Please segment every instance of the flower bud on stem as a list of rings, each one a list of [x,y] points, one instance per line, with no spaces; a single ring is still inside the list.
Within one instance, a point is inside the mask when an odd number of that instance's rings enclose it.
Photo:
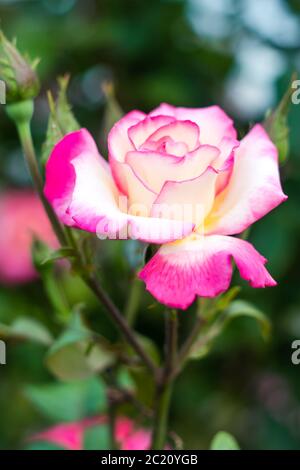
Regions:
[[[39,61],[37,59],[32,61],[27,57],[20,53],[16,46],[16,42],[7,39],[0,29],[0,77],[5,83],[7,87],[7,103],[17,103],[34,98],[38,95],[40,88],[39,78],[38,77],[35,70]]]
[[[19,102],[7,105],[6,110],[8,116],[12,119],[16,126],[22,146],[26,162],[35,188],[42,202],[46,212],[58,239],[63,246],[66,245],[66,238],[63,230],[51,206],[50,206],[43,193],[43,181],[39,169],[31,135],[30,124],[32,118],[34,107],[32,99]]]

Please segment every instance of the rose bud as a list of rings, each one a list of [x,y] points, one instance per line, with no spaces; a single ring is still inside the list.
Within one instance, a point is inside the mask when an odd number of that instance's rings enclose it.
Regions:
[[[6,103],[13,103],[30,99],[35,98],[39,92],[40,88],[39,80],[35,70],[38,64],[38,60],[31,61],[20,54],[14,42],[9,42],[0,30],[0,79],[6,84]]]

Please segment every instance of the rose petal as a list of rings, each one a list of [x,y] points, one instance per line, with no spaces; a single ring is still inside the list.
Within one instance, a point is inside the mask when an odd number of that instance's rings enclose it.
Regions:
[[[226,170],[232,166],[232,161],[231,157],[232,157],[236,150],[240,145],[240,143],[238,140],[230,138],[231,137],[224,137],[218,146],[220,152],[219,156],[215,159],[213,163],[213,167],[217,170]]]
[[[141,145],[158,129],[176,120],[170,117],[164,116],[156,116],[154,117],[147,117],[136,124],[132,126],[128,129],[128,136],[134,146],[134,148],[138,150]]]
[[[149,450],[151,446],[151,434],[150,430],[145,430],[141,429],[139,430],[135,430],[121,445],[121,449],[124,450],[128,451],[135,450]]]
[[[177,120],[159,128],[149,136],[145,143],[147,143],[147,140],[152,141],[157,141],[164,137],[169,137],[175,142],[181,142],[185,143],[188,147],[189,151],[194,150],[199,144],[199,127],[195,123],[188,119],[184,120]]]
[[[239,146],[240,144],[237,140],[226,137],[224,137],[219,145],[220,153],[218,157],[214,161],[212,165],[215,169],[220,171],[217,181],[216,190],[216,194],[217,194],[224,190],[229,182],[232,172],[234,164],[235,151]]]
[[[188,153],[185,157],[180,158],[172,155],[161,154],[157,152],[153,152],[149,151],[129,152],[126,157],[126,162],[130,165],[134,172],[144,183],[147,187],[158,194],[166,181],[181,181],[191,179],[198,176],[203,173],[210,164],[218,157],[220,152],[216,147],[206,146],[201,146],[193,152]]]
[[[163,115],[174,117],[180,120],[185,120],[187,119],[197,124],[200,129],[200,140],[201,144],[218,145],[225,136],[235,139],[237,138],[237,133],[234,127],[234,123],[219,106],[212,106],[204,108],[192,108],[176,107],[163,103],[149,114],[150,116]]]
[[[146,283],[147,290],[160,302],[170,307],[185,309],[195,300],[196,296],[207,297],[214,297],[226,291],[230,285],[232,274],[232,257],[234,258],[242,278],[248,281],[252,287],[274,286],[276,283],[263,265],[267,262],[254,248],[251,244],[238,238],[217,235],[198,238],[193,240],[190,238],[177,243],[164,245],[146,265],[138,276]]]
[[[152,205],[158,195],[146,185],[136,174],[129,165],[123,163],[124,167],[123,171],[126,178],[127,183],[127,187],[128,201],[130,206],[137,204],[143,204],[147,209],[144,216],[148,216],[151,210]]]
[[[279,175],[277,150],[265,131],[260,125],[256,125],[242,141],[240,146],[235,152],[235,161],[231,178],[225,190],[218,195],[211,213],[206,222],[206,233],[215,233],[227,235],[240,233],[256,221],[262,217],[286,199],[281,187]]]
[[[150,243],[161,244],[176,240],[180,240],[191,234],[195,226],[191,221],[170,220],[158,217],[151,217],[128,215],[121,212],[117,212],[109,214],[101,219],[98,223],[96,228],[97,234],[99,238],[122,239],[127,239],[129,238]],[[143,207],[141,207],[141,214],[143,214]]]
[[[188,153],[188,148],[185,142],[174,142],[170,140],[165,143],[165,150],[167,154],[170,154],[178,157],[182,157]]]
[[[128,136],[128,129],[144,119],[146,115],[139,111],[132,111],[118,121],[109,132],[108,139],[109,161],[114,179],[119,190],[125,193],[123,185],[124,178],[122,173],[123,167],[117,164],[119,162],[124,162],[126,154],[129,150],[135,150],[134,146]]]
[[[201,230],[200,226],[203,222],[206,215],[210,211],[214,201],[215,193],[215,187],[218,174],[212,167],[208,167],[206,171],[198,177],[188,180],[178,182],[174,181],[167,181],[164,185],[152,208],[151,215],[167,218],[173,218],[177,220],[182,220],[191,221],[195,223],[197,230]]]
[[[148,152],[149,151],[153,151],[158,153],[162,153],[166,154],[170,156],[182,157],[189,153],[187,145],[183,142],[175,142],[169,137],[163,137],[157,141],[151,141],[147,140],[140,148],[139,150]]]
[[[54,208],[59,218],[67,225],[74,225],[74,215],[77,219],[79,227],[91,231],[95,231],[97,223],[104,214],[117,209],[117,199],[118,193],[111,176],[108,164],[99,154],[95,142],[87,130],[82,129],[65,136],[55,147],[46,165],[46,174],[45,195]]]
[[[127,198],[121,198],[114,183],[107,164],[99,154],[93,139],[87,131],[83,129],[67,135],[56,145],[49,159],[46,169],[46,177],[45,194],[61,220],[68,225],[73,225],[86,231],[97,232],[99,236],[108,234],[115,238],[121,233],[127,232],[135,238],[155,243],[162,243],[184,237],[193,230],[193,224],[170,220],[156,219],[136,216],[128,213]],[[147,207],[143,200],[142,208]],[[138,187],[134,187],[138,192]]]

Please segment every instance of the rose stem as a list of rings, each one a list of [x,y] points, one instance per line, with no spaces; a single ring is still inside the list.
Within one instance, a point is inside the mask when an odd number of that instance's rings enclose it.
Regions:
[[[186,340],[181,347],[178,353],[175,366],[170,373],[170,379],[175,379],[181,371],[194,343],[197,338],[202,327],[205,322],[203,317],[198,317],[189,335]]]
[[[155,412],[153,436],[152,437],[152,450],[162,450],[165,446],[167,431],[167,427],[169,412],[172,390],[173,384],[173,380],[170,380],[175,365],[177,348],[178,332],[177,310],[166,311],[165,322],[165,356],[166,354],[165,364],[161,380],[157,385],[156,396],[157,407]]]
[[[133,326],[135,322],[136,316],[138,312],[138,309],[142,291],[141,286],[142,288],[142,282],[136,277],[132,280],[132,285],[125,310],[124,314],[127,319],[128,325]],[[135,276],[137,276],[136,272]]]
[[[101,302],[111,314],[111,317],[120,329],[123,335],[142,360],[149,370],[156,376],[156,367],[153,361],[148,355],[140,344],[127,322],[117,307],[98,282],[92,275],[85,276],[84,274],[84,279],[86,283],[93,291]]]

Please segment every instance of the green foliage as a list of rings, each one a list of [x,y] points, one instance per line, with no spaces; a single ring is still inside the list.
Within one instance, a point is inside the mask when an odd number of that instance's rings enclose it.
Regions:
[[[53,340],[52,336],[45,326],[36,320],[31,318],[25,317],[19,317],[14,320],[10,325],[0,324],[0,337],[6,339],[13,339],[25,341],[25,340],[41,344],[47,346],[51,344]]]
[[[102,86],[105,96],[106,100],[105,113],[103,123],[103,135],[105,142],[109,132],[113,126],[117,121],[121,119],[124,114],[117,100],[116,100],[114,88],[112,82],[105,82]]]
[[[51,93],[48,93],[48,97],[50,113],[48,122],[48,126],[46,135],[46,139],[43,145],[41,159],[41,163],[45,165],[53,148],[59,140],[61,140],[63,136],[70,132],[80,129],[80,126],[73,114],[72,110],[67,98],[67,91],[70,77],[68,75],[58,78],[59,91],[57,99],[55,102]]]
[[[36,442],[28,444],[25,448],[25,450],[33,451],[37,450],[38,451],[50,451],[55,450],[55,451],[59,450],[63,450],[65,449],[61,447],[52,443],[46,442],[40,441],[42,442]]]
[[[237,297],[241,290],[240,286],[233,286],[229,290],[220,296],[215,298],[199,298],[198,301],[197,315],[205,320],[205,322],[210,321],[219,313],[227,309],[232,301]]]
[[[132,378],[134,383],[134,387],[136,390],[136,397],[144,406],[151,407],[153,403],[153,398],[155,390],[155,386],[153,378],[148,372],[145,368],[129,367],[128,369]]]
[[[248,317],[256,320],[260,327],[262,335],[265,340],[269,339],[271,330],[271,325],[270,321],[263,312],[262,312],[254,306],[248,302],[237,300],[230,304],[228,308],[225,313],[226,317],[225,324],[227,324],[232,320],[239,317]]]
[[[214,437],[211,443],[210,450],[240,450],[239,446],[235,438],[230,434],[226,432],[222,431],[219,431]]]
[[[26,387],[24,391],[26,397],[39,412],[49,420],[55,423],[78,421],[90,415],[95,415],[104,411],[106,406],[106,397],[104,383],[95,377],[89,380],[70,383],[66,384],[58,383],[54,383],[43,385],[31,385]]]
[[[70,313],[70,306],[61,285],[59,278],[60,275],[58,266],[53,263],[56,253],[53,257],[53,251],[44,243],[39,240],[35,240],[32,246],[32,257],[34,265],[40,274],[43,281],[43,286],[58,318],[63,322],[68,320]]]
[[[190,359],[199,359],[204,357],[210,352],[215,340],[223,333],[225,327],[233,320],[239,317],[247,317],[256,320],[260,327],[263,338],[268,340],[271,328],[270,322],[266,316],[258,309],[248,302],[240,300],[236,300],[228,304],[229,305],[225,309],[210,321],[203,326],[203,328],[193,346],[189,355]],[[218,313],[217,308],[214,313]],[[223,305],[227,304],[226,300]],[[229,294],[228,299],[231,297]]]
[[[101,425],[90,428],[85,431],[84,436],[84,450],[105,450],[110,448],[110,437],[109,426],[106,424],[101,424]]]
[[[230,307],[231,304],[241,291],[241,287],[239,286],[235,286],[233,287],[232,287],[225,293],[217,299],[216,304],[216,311],[221,311],[225,310]]]
[[[75,257],[76,253],[74,249],[70,247],[63,247],[59,249],[51,252],[50,252],[45,255],[45,258],[39,261],[40,265],[44,265],[48,263],[52,263],[55,261],[67,258],[67,259],[71,259]]]
[[[124,389],[130,390],[134,389],[134,382],[129,372],[126,368],[122,367],[124,368],[119,369],[117,375],[117,382],[120,387]]]
[[[91,377],[108,367],[114,361],[114,357],[108,349],[104,347],[105,344],[100,335],[96,337],[84,324],[80,312],[76,309],[71,317],[71,321],[66,329],[61,335],[53,344],[48,352],[46,359],[46,364],[50,371],[59,379],[65,381],[84,379]]]
[[[282,99],[277,108],[268,115],[264,123],[264,126],[278,150],[279,154],[279,160],[282,164],[288,159],[289,153],[289,134],[288,115],[292,100],[291,99],[293,92],[292,83],[296,78],[297,74],[293,74],[289,87]]]

